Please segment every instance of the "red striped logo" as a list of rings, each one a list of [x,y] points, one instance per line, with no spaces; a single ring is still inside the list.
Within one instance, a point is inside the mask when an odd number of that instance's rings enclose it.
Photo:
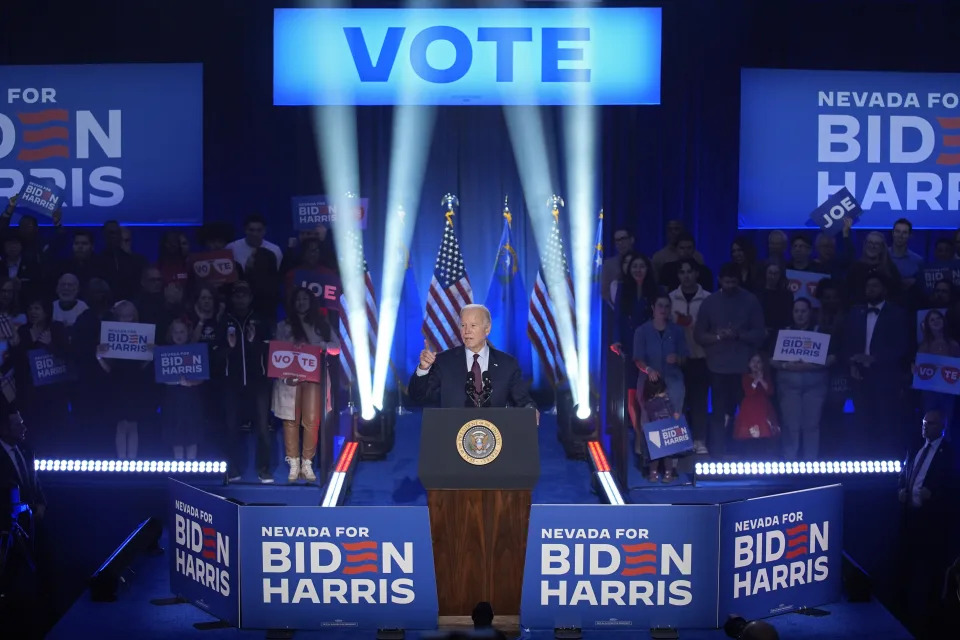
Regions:
[[[941,127],[945,130],[942,138],[943,146],[951,151],[944,151],[939,154],[937,158],[936,163],[940,165],[960,165],[960,117],[938,117],[937,119]]]
[[[624,553],[624,562],[628,566],[621,571],[621,575],[626,576],[632,576],[652,574],[656,574],[657,571],[656,566],[657,559],[656,555],[657,545],[654,543],[640,543],[629,545],[620,545]]]
[[[30,113],[18,113],[17,118],[25,128],[21,136],[24,143],[30,144],[45,143],[41,146],[22,148],[18,151],[17,160],[31,162],[49,159],[55,157],[70,158],[68,143],[69,137],[69,131],[67,127],[56,123],[61,122],[66,123],[69,119],[69,112],[64,109],[47,109]]]
[[[343,574],[347,575],[354,575],[366,573],[378,573],[377,562],[378,558],[377,549],[377,543],[373,541],[362,541],[364,542],[346,543],[340,543],[340,546],[347,552],[344,556]]]
[[[203,539],[203,547],[202,556],[207,559],[216,560],[216,530],[210,527],[205,527],[202,529]]]
[[[784,554],[787,559],[791,559],[807,553],[809,541],[807,524],[800,524],[786,530],[788,551]]]

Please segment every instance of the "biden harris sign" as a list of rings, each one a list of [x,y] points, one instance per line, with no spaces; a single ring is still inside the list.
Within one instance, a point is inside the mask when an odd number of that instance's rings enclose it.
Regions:
[[[107,64],[103,65],[1,66],[0,76],[0,199],[16,195],[33,180],[50,180],[62,193],[62,209],[64,225],[97,225],[114,218],[131,225],[166,224],[198,224],[202,222],[202,66],[198,64]]]
[[[744,69],[741,74],[741,110],[739,227],[744,228],[803,228],[813,210],[844,187],[864,211],[857,226],[889,229],[898,218],[908,217],[917,228],[957,228],[960,222],[960,74]]]
[[[274,105],[389,104],[484,105],[500,104],[610,104],[615,105],[660,104],[661,12],[659,8],[589,8],[573,9],[276,9],[274,16]]]

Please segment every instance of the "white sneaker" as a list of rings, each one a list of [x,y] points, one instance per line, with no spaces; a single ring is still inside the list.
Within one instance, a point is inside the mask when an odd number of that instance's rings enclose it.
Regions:
[[[289,464],[290,468],[288,475],[288,482],[294,482],[298,480],[300,475],[300,458],[285,457],[285,461]]]
[[[317,479],[315,474],[312,468],[312,461],[308,459],[302,459],[300,469],[303,476],[306,481],[311,482],[315,482]]]
[[[703,441],[695,441],[694,444],[693,452],[698,455],[709,455],[709,451]]]

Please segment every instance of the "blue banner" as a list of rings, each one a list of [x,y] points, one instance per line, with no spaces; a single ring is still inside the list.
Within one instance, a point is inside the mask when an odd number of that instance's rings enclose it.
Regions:
[[[959,74],[757,69],[743,69],[741,73],[740,183],[739,224],[741,228],[803,228],[809,217],[809,212],[844,186],[860,204],[864,213],[857,226],[890,229],[897,218],[908,217],[916,228],[957,228],[960,224],[959,174],[955,168],[960,161],[960,120],[957,116]]]
[[[339,302],[342,291],[340,278],[336,274],[330,273],[323,273],[307,270],[296,270],[294,274],[293,286],[307,288],[317,297],[321,307],[332,309],[339,309]]]
[[[858,219],[862,212],[861,208],[845,186],[831,196],[820,206],[812,212],[810,217],[812,222],[831,235],[835,235],[843,229],[843,220],[850,218],[854,220]]]
[[[192,343],[181,345],[159,346],[154,347],[155,381],[159,383],[177,382],[182,379],[189,380],[208,380],[210,376],[210,363],[207,343]]]
[[[128,225],[200,224],[203,220],[202,113],[202,64],[92,64],[52,66],[0,66],[0,81],[6,100],[0,110],[0,198],[20,193],[30,179],[51,179],[63,192],[63,222],[70,225],[97,226],[112,218]]]
[[[240,525],[243,563],[242,586],[243,627],[248,628],[279,628],[312,629],[353,627],[368,629],[386,628],[433,629],[437,625],[438,606],[428,509],[424,507],[245,507],[241,512]]]
[[[661,16],[660,8],[585,8],[569,9],[455,9],[433,8],[399,9],[276,9],[274,15],[274,105],[390,104],[485,105],[508,104],[660,104]]]
[[[25,209],[37,214],[50,218],[61,204],[63,190],[50,178],[30,178],[26,182],[17,199],[16,208]]]
[[[717,627],[717,525],[719,513],[718,506],[636,505],[613,507],[605,505],[532,505],[530,517],[521,607],[521,626],[533,629],[568,627],[607,629],[643,629],[661,626],[696,628]]]
[[[917,353],[914,366],[913,388],[921,390],[956,395],[960,395],[960,358],[949,357],[925,353]]]
[[[945,280],[950,283],[954,287],[960,287],[960,261],[952,261],[948,263],[930,267],[927,267],[922,270],[922,276],[925,289],[928,294],[933,291],[937,282]]]
[[[683,415],[679,417],[663,419],[647,423],[642,426],[648,449],[650,460],[657,460],[661,458],[680,455],[692,451],[693,447],[691,432]]]
[[[319,226],[330,228],[336,217],[336,210],[333,204],[329,202],[326,195],[312,195],[308,196],[291,196],[292,220],[294,230],[315,230]],[[356,212],[361,229],[366,229],[369,203],[368,198],[358,198],[358,208]]]
[[[170,577],[171,591],[218,618],[238,627],[240,626],[240,604],[238,522],[239,506],[220,497],[200,490],[176,480],[169,479],[169,543],[174,550],[170,557]]]
[[[31,375],[34,386],[42,386],[64,382],[77,381],[77,373],[71,362],[52,354],[45,349],[37,349],[27,352]]]
[[[773,615],[808,606],[815,606],[839,600],[841,587],[843,493],[840,484],[720,505],[720,573],[719,614],[722,619],[733,612],[748,619]]]

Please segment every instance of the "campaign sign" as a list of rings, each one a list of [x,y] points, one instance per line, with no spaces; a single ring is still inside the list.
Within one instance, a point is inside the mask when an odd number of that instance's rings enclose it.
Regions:
[[[857,220],[863,211],[845,186],[831,196],[820,206],[812,212],[810,218],[822,229],[830,235],[835,235],[843,229],[843,219],[850,218]]]
[[[238,278],[237,268],[232,251],[228,250],[220,250],[190,254],[187,259],[189,272],[200,282],[214,286],[235,282]]]
[[[176,480],[169,478],[169,543],[174,548],[170,557],[170,584],[172,592],[214,616],[236,627],[240,626],[240,580],[238,531],[239,505]]]
[[[606,505],[535,505],[531,507],[521,603],[521,625],[526,628],[545,629],[568,627],[615,630],[627,628],[642,629],[664,626],[696,628],[717,627],[717,525],[720,507],[713,505],[632,505],[613,507]]]
[[[747,620],[838,601],[841,592],[843,491],[839,484],[720,505],[720,577],[719,610],[724,616],[734,612]]]
[[[960,358],[942,356],[918,352],[915,359],[913,382],[913,388],[922,390],[955,395],[960,395]]]
[[[320,366],[323,356],[323,351],[321,347],[307,344],[299,345],[281,341],[270,341],[268,359],[268,378],[295,378],[300,381],[313,382],[320,382]]]
[[[739,226],[743,228],[802,228],[811,210],[823,203],[840,189],[845,187],[865,212],[857,225],[889,230],[898,218],[909,218],[915,228],[960,228],[960,200],[957,196],[960,158],[960,121],[958,117],[960,74],[854,71],[743,69],[741,75]]]
[[[34,386],[41,386],[65,382],[77,381],[77,373],[71,362],[54,355],[42,348],[28,351],[27,355],[32,379]]]
[[[642,428],[647,442],[650,459],[655,460],[665,457],[681,455],[694,449],[690,429],[684,417],[668,418],[654,421],[644,424]]]
[[[816,290],[820,281],[830,277],[826,274],[816,273],[787,269],[785,274],[787,279],[787,287],[794,295],[794,300],[802,298],[809,300],[813,308],[819,308],[820,304],[816,296]]]
[[[928,294],[933,291],[937,282],[946,280],[954,287],[960,287],[960,261],[951,261],[951,262],[940,266],[932,267],[927,267],[922,270],[922,276],[925,289]]]
[[[925,340],[924,331],[924,323],[932,312],[933,313],[934,320],[939,312],[940,319],[945,322],[947,309],[943,308],[935,308],[933,309],[926,309],[918,310],[916,319],[917,333],[917,343],[920,344]]]
[[[177,382],[182,378],[186,380],[208,380],[210,376],[210,365],[207,343],[192,343],[181,345],[159,346],[154,347],[155,381],[159,383]]]
[[[63,222],[70,225],[97,226],[112,218],[126,225],[202,224],[203,220],[203,89],[201,64],[89,64],[0,66],[0,86],[4,87],[0,118],[0,199],[21,193],[31,180],[49,179],[62,191]],[[23,197],[17,206],[27,205]]]
[[[31,178],[25,183],[16,203],[16,209],[27,209],[35,213],[51,218],[61,203],[63,190],[50,178]]]
[[[106,358],[151,361],[153,357],[153,348],[156,328],[154,324],[134,323],[103,321],[101,325],[100,344],[108,347],[107,351],[101,355]]]
[[[276,9],[274,13],[274,105],[473,105],[660,104],[661,16],[660,8],[417,8],[403,9]]]
[[[314,195],[312,196],[295,196],[291,198],[291,202],[293,218],[293,229],[298,230],[314,230],[319,226],[330,228],[336,218],[336,206],[324,195]],[[369,209],[369,198],[357,198],[356,215],[361,229],[366,229],[367,223],[367,213]]]
[[[340,278],[332,273],[321,273],[305,270],[297,270],[294,274],[293,286],[307,288],[317,297],[321,307],[333,309],[340,309],[339,299],[342,292]]]
[[[428,508],[424,507],[344,507],[331,509],[290,506],[243,507],[240,516],[241,550],[243,565],[241,597],[244,628],[342,629],[347,628],[435,629],[437,623],[438,603]]]
[[[779,330],[777,339],[771,360],[789,362],[802,362],[822,365],[826,364],[831,336],[823,333],[808,331],[786,330]]]

